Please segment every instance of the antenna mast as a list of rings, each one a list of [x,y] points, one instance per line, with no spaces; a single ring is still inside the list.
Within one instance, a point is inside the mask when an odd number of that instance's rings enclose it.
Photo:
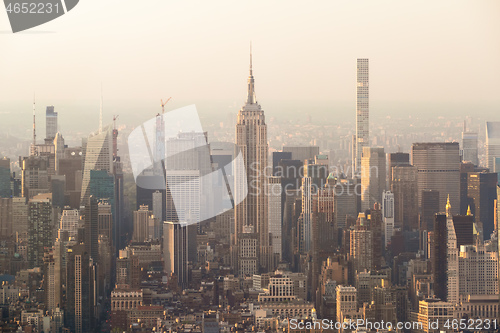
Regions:
[[[35,102],[36,104],[35,98],[35,94],[34,92],[33,105],[33,146],[37,145],[36,144],[36,130],[35,113]]]

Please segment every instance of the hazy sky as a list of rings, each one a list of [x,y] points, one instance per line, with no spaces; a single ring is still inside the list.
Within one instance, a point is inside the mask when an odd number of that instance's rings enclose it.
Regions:
[[[158,107],[159,99],[172,96],[174,107],[197,100],[222,100],[235,102],[238,107],[244,102],[248,67],[249,42],[252,41],[257,97],[267,112],[266,103],[279,106],[279,101],[311,101],[349,103],[354,109],[356,57],[370,58],[370,95],[372,106],[382,102],[425,103],[440,105],[487,105],[482,115],[497,115],[500,110],[500,1],[372,1],[263,1],[81,0],[77,7],[62,17],[23,33],[11,34],[6,12],[0,9],[0,107],[4,109],[12,102],[30,102],[34,90],[42,106],[67,101],[74,103],[92,100],[98,107],[101,81],[107,104],[142,101]]]

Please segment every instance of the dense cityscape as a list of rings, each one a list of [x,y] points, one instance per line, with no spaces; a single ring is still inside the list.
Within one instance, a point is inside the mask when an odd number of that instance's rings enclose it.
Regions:
[[[463,127],[439,126],[437,134],[390,136],[378,127],[370,134],[369,79],[369,58],[355,59],[356,93],[354,128],[322,128],[308,120],[301,124],[271,124],[257,101],[251,53],[246,102],[222,123],[203,131],[194,106],[168,111],[169,100],[162,101],[157,115],[142,125],[121,134],[117,115],[106,127],[101,106],[99,127],[76,146],[65,145],[64,130],[58,124],[57,106],[45,106],[45,136],[41,141],[39,107],[33,99],[32,142],[4,148],[4,154],[25,150],[18,160],[4,157],[0,161],[0,332],[273,332],[421,332],[498,330],[499,307],[498,226],[500,154],[500,122],[487,121],[482,133],[470,129],[472,120],[463,118]],[[268,125],[276,134],[268,138]]]

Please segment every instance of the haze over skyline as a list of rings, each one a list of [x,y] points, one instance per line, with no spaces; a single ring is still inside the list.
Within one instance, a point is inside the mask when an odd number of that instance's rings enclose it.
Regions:
[[[147,120],[159,109],[159,99],[173,96],[169,109],[195,103],[212,115],[236,114],[244,101],[248,63],[249,41],[253,42],[257,98],[269,115],[299,117],[301,112],[322,113],[329,109],[332,117],[354,117],[356,57],[370,58],[370,95],[372,116],[397,115],[400,111],[441,115],[463,113],[496,119],[500,103],[499,58],[500,4],[495,1],[471,2],[467,1],[413,2],[383,1],[338,2],[328,1],[315,2],[314,6],[297,1],[270,4],[264,1],[255,1],[250,4],[230,1],[195,1],[185,2],[152,0],[145,3],[112,0],[108,1],[85,0],[77,8],[60,18],[24,33],[10,34],[6,12],[0,11],[0,24],[2,51],[0,58],[2,100],[0,104],[0,114],[15,113],[30,119],[32,94],[36,90],[38,111],[53,103],[61,114],[61,121],[72,112],[77,119],[87,120],[88,116],[98,115],[100,84],[104,86],[104,106],[106,112],[121,115],[137,113],[129,121]]]

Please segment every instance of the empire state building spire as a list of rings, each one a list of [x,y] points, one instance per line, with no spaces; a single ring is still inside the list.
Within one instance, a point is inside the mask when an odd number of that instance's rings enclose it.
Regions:
[[[251,43],[250,46],[250,65],[248,81],[247,104],[248,105],[257,103],[255,94],[254,81],[252,65],[252,52]]]

